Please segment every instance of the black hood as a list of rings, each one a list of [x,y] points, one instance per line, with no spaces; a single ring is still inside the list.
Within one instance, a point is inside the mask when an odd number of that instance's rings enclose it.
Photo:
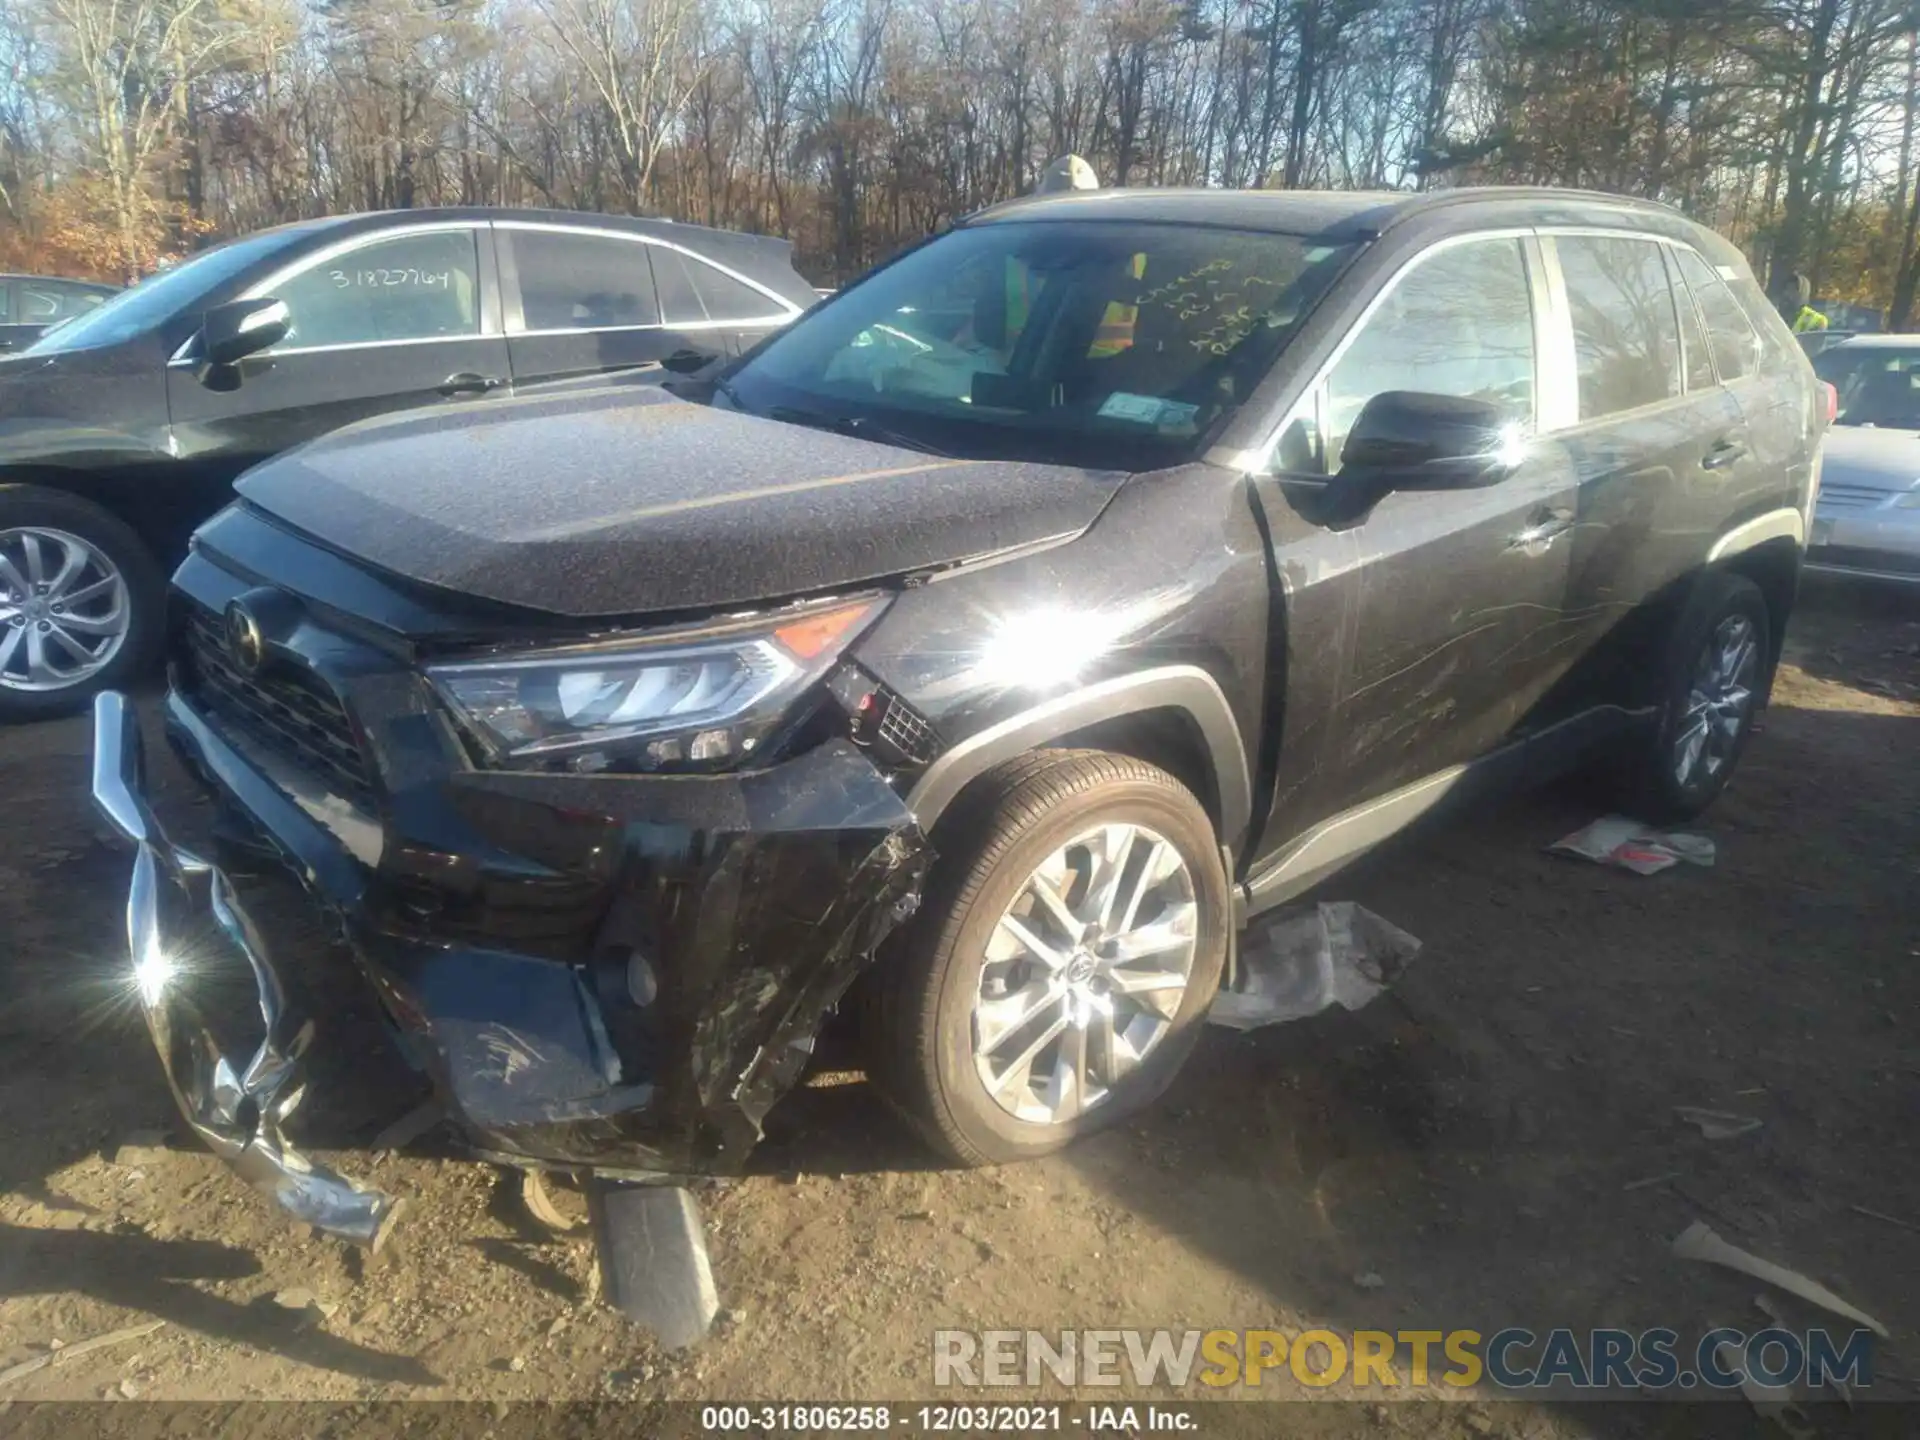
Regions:
[[[706,609],[844,587],[1084,531],[1126,477],[1025,463],[952,460],[681,401],[653,387],[623,386],[583,395],[487,402],[419,412],[342,430],[256,467],[236,487],[247,502],[339,551],[411,581],[504,603],[576,617],[610,617],[664,610]]]

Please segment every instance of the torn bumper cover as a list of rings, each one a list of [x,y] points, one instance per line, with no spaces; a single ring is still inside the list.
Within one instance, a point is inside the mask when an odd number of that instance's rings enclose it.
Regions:
[[[448,763],[421,691],[383,680],[380,693],[356,693],[366,743],[387,786],[352,805],[281,762],[281,757],[175,689],[165,706],[168,741],[221,806],[220,843],[274,856],[337,927],[392,1023],[403,1056],[431,1078],[452,1119],[480,1155],[650,1182],[740,1171],[770,1107],[799,1080],[820,1026],[886,936],[917,904],[928,851],[905,803],[860,749],[834,739],[765,770],[687,779],[490,772]],[[96,789],[103,809],[139,846],[132,939],[137,963],[149,935],[167,935],[167,907],[189,911],[203,879],[202,923],[248,951],[268,1017],[281,1016],[244,1078],[256,1079],[259,1101],[209,1047],[181,1060],[169,1007],[154,1028],[188,1114],[211,1146],[237,1164],[257,1151],[306,1176],[324,1174],[287,1153],[267,1099],[298,1094],[292,1068],[301,1045],[268,956],[279,906],[259,908],[268,943],[242,915],[218,869],[169,847],[139,794],[138,740],[125,702],[106,696],[97,711]],[[332,1202],[368,1193],[328,1174]],[[365,1223],[377,1229],[384,1213],[373,1196]],[[302,1216],[338,1234],[346,1224]]]
[[[317,1164],[287,1144],[281,1128],[303,1096],[296,1069],[312,1026],[294,1027],[286,1008],[284,988],[224,872],[169,842],[143,794],[143,753],[137,722],[124,697],[109,691],[96,698],[92,792],[99,811],[137,848],[126,910],[132,981],[179,1109],[198,1137],[237,1173],[299,1220],[338,1237],[377,1249],[400,1209],[399,1202]],[[239,953],[254,975],[264,1035],[243,1065],[224,1054],[193,1006],[191,976],[211,948],[224,945]]]

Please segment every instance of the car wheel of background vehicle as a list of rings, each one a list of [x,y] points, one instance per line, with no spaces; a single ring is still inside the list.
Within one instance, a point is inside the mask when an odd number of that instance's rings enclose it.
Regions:
[[[1230,925],[1229,887],[1211,825],[1196,799],[1169,774],[1132,757],[1093,751],[1042,751],[1012,763],[969,789],[935,839],[940,852],[923,905],[898,945],[875,964],[863,1026],[870,1070],[881,1091],[939,1149],[963,1164],[978,1165],[1042,1155],[1133,1114],[1164,1091],[1192,1049],[1220,981]]]
[[[1671,633],[1665,665],[1660,717],[1651,744],[1640,748],[1631,760],[1628,781],[1636,818],[1655,824],[1681,823],[1700,814],[1725,787],[1749,737],[1760,703],[1771,655],[1771,621],[1763,594],[1750,579],[1730,572],[1710,572],[1702,577]]]
[[[85,706],[96,693],[144,672],[161,642],[164,583],[158,567],[134,532],[106,511],[83,499],[36,486],[0,486],[0,721],[53,717]]]

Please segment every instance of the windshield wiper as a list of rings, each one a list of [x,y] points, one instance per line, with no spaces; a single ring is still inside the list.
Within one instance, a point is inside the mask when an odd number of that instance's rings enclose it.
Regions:
[[[790,406],[776,406],[767,411],[767,418],[894,446],[944,458],[952,458],[949,453],[916,437],[884,427],[864,417],[842,416]]]

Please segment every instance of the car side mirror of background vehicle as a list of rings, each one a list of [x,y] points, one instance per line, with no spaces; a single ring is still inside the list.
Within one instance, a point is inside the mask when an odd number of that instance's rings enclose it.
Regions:
[[[678,374],[691,375],[726,357],[717,351],[689,348],[682,348],[660,361],[663,367]]]
[[[1495,484],[1509,474],[1522,457],[1517,451],[1525,435],[1499,404],[1478,399],[1404,391],[1388,391],[1375,395],[1364,405],[1342,449],[1340,476],[1362,478],[1383,489],[1414,490],[1469,488]]]
[[[198,348],[202,383],[215,390],[231,389],[239,382],[235,367],[240,361],[285,339],[291,328],[290,314],[283,301],[267,297],[233,301],[209,308],[203,315]]]

